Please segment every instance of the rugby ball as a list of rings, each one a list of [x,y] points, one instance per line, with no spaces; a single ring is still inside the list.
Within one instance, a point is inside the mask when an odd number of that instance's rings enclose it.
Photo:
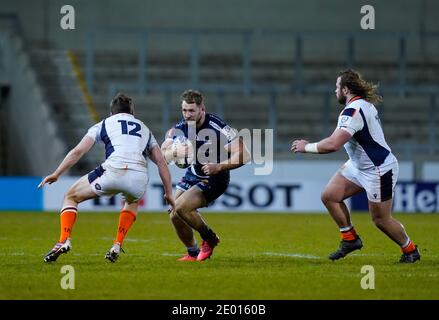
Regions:
[[[183,169],[187,168],[191,165],[194,160],[194,149],[191,141],[186,138],[187,137],[179,136],[174,138],[173,142],[171,146],[172,156],[172,162],[178,167]]]

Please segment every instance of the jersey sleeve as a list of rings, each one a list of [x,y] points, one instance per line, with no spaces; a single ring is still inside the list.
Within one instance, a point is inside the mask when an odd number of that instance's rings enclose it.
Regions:
[[[347,108],[342,111],[342,112],[339,117],[337,127],[346,131],[353,135],[358,131],[362,129],[364,125],[364,123],[359,111],[359,109],[353,108]]]
[[[150,132],[150,136],[146,146],[146,150],[150,151],[154,146],[158,145],[157,141],[152,133],[153,132]]]
[[[211,114],[210,116],[211,120],[209,122],[209,126],[215,129],[224,137],[226,141],[225,145],[229,144],[232,141],[237,137],[237,133],[236,129],[232,128],[228,125],[221,119]]]
[[[102,121],[101,121],[90,128],[86,134],[88,136],[97,142],[101,141],[101,136],[100,136],[102,125]]]
[[[226,138],[228,142],[229,143],[236,139],[237,135],[237,130],[233,128],[232,129],[229,125],[225,125],[221,130],[221,132]]]

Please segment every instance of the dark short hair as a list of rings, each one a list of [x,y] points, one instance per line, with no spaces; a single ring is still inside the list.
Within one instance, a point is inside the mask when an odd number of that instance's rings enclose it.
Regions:
[[[126,95],[122,93],[119,93],[111,100],[110,105],[111,114],[125,113],[134,114],[134,104],[131,98]]]
[[[202,94],[198,91],[190,89],[185,91],[184,91],[181,96],[181,101],[185,101],[186,103],[191,104],[196,103],[197,107],[198,106],[202,105],[204,98]]]

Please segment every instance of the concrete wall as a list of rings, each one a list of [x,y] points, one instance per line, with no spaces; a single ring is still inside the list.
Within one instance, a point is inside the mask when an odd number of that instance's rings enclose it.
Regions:
[[[0,4],[0,12],[18,13],[22,22],[27,39],[36,42],[49,41],[63,48],[84,48],[84,36],[90,28],[133,27],[147,28],[152,27],[199,28],[285,28],[299,30],[341,30],[360,31],[361,6],[367,4],[373,5],[376,12],[376,31],[439,31],[439,24],[436,16],[439,11],[439,2],[432,0],[395,0],[383,1],[373,0],[367,1],[349,0],[310,0],[304,1],[282,0],[244,0],[240,1],[230,0],[217,1],[209,0],[186,0],[182,1],[168,0],[128,0],[124,1],[116,0],[99,1],[79,0],[66,1],[62,0],[2,0]],[[65,31],[60,28],[60,8],[66,4],[74,6],[76,13],[76,29],[72,31]]]
[[[59,136],[57,126],[62,125],[54,122],[51,110],[44,97],[33,70],[30,66],[29,56],[24,49],[21,39],[9,34],[1,34],[5,42],[6,65],[13,69],[10,73],[10,93],[6,100],[3,116],[7,132],[6,143],[8,147],[7,154],[8,171],[16,175],[42,175],[54,171],[66,153],[66,146]]]

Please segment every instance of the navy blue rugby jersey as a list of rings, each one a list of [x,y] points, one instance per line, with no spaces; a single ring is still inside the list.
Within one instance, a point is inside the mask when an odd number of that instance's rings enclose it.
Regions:
[[[188,122],[184,119],[172,127],[166,134],[166,139],[174,139],[179,136],[184,136],[192,142],[196,141],[196,146],[195,150],[196,154],[196,161],[188,170],[200,177],[206,177],[201,169],[204,163],[219,163],[227,159],[231,156],[224,147],[237,137],[237,135],[235,130],[230,127],[225,121],[215,115],[206,112],[204,124],[200,128],[196,128],[195,122]]]

